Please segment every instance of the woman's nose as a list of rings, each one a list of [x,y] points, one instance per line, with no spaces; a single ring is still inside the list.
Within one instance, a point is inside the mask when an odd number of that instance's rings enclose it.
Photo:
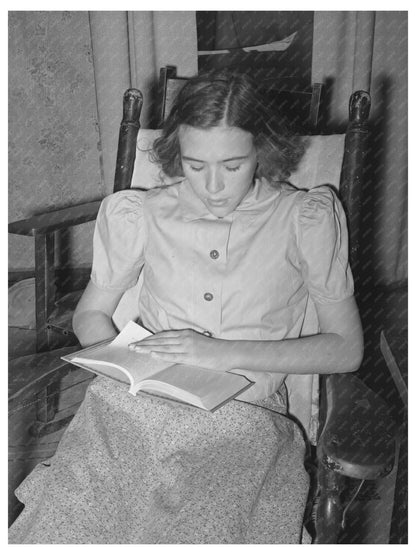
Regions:
[[[222,177],[218,171],[216,170],[211,170],[209,173],[206,185],[206,189],[210,194],[214,194],[224,189],[224,185]]]

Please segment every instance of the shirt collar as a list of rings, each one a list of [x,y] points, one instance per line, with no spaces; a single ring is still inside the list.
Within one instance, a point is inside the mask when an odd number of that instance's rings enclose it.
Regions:
[[[184,221],[191,221],[199,219],[204,219],[215,220],[218,218],[212,214],[205,205],[194,192],[187,179],[184,179],[178,186],[178,199],[182,217]],[[267,181],[256,178],[254,185],[247,194],[235,211],[244,213],[255,214],[264,210],[264,202],[269,199],[273,190],[275,195],[276,190],[271,188]]]

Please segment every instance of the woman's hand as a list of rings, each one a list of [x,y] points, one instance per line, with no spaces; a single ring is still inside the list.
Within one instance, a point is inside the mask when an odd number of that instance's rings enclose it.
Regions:
[[[189,329],[183,330],[165,331],[157,333],[142,340],[129,345],[129,348],[139,353],[149,353],[158,358],[173,363],[186,364],[198,366],[221,372],[228,370],[234,367],[232,363],[232,341],[215,339]]]

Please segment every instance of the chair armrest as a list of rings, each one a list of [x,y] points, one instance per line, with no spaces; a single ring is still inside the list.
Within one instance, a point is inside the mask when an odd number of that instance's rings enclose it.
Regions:
[[[99,200],[69,207],[33,216],[27,219],[17,221],[9,224],[8,229],[9,233],[20,235],[31,236],[42,234],[50,233],[57,230],[66,228],[88,222],[96,219],[96,218],[101,201]]]
[[[388,407],[385,402],[356,376],[352,374],[333,374],[324,377],[321,391],[324,419],[321,425],[321,432],[317,447],[318,460],[328,468],[340,474],[361,480],[368,479],[376,479],[386,475],[390,472],[394,465],[396,440],[398,429],[396,423],[390,416]]]

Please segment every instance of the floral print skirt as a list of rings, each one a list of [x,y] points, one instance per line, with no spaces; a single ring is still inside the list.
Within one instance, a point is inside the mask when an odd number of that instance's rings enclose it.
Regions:
[[[104,378],[96,378],[88,389],[83,403],[65,433],[54,456],[36,467],[15,492],[26,507],[9,530],[9,543],[126,544],[286,544],[302,542],[302,524],[309,483],[304,466],[305,445],[297,425],[281,413],[276,395],[256,404],[233,400],[212,413],[142,393],[134,397],[128,394],[126,386]]]

